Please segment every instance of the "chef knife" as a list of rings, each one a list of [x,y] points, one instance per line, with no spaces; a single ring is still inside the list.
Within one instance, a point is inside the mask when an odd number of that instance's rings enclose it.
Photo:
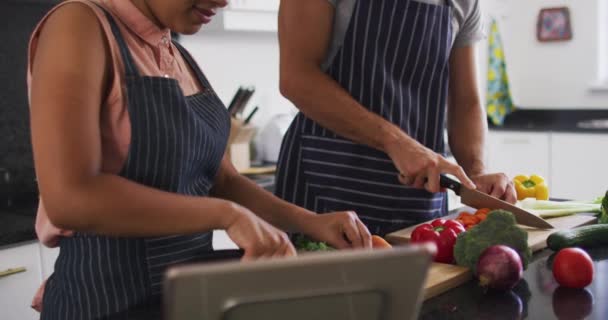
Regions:
[[[245,93],[243,95],[241,99],[237,104],[233,112],[234,115],[241,114],[247,105],[253,94],[254,94],[255,90],[254,88],[249,88],[251,89],[245,89]]]
[[[466,188],[462,186],[459,182],[444,175],[440,175],[440,184],[442,188],[446,188],[452,190],[461,197],[461,202],[476,209],[485,208],[506,210],[513,213],[518,224],[543,229],[550,229],[554,228],[553,226],[543,219],[525,210],[479,191]]]
[[[232,115],[236,114],[234,112],[234,111],[237,105],[237,104],[245,93],[245,90],[241,87],[239,87],[228,107],[228,112]]]

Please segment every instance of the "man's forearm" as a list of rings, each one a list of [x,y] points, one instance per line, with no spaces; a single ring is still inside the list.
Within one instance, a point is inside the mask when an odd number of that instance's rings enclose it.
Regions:
[[[449,112],[448,121],[448,132],[450,149],[456,160],[463,168],[469,177],[482,174],[486,171],[485,164],[485,145],[487,130],[487,124],[485,120],[485,114],[479,104],[467,106],[459,106],[457,112]]]

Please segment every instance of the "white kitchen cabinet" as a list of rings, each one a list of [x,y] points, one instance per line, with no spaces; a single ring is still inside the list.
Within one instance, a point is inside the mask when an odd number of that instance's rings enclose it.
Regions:
[[[551,172],[552,185],[551,194],[552,197],[573,199],[580,200],[590,200],[598,196],[602,196],[608,188],[608,171],[607,167],[608,159],[608,135],[598,134],[568,133],[552,133],[551,161],[552,159]]]
[[[219,10],[209,25],[204,27],[204,30],[211,31],[237,31],[272,32],[276,32],[278,28],[278,16],[279,0],[236,0],[229,2],[229,6],[223,9]]]
[[[504,172],[510,177],[520,174],[538,174],[548,179],[550,174],[550,155],[551,133],[527,132],[497,131],[492,131],[488,134],[487,149],[487,166],[488,172]],[[552,182],[549,178],[549,185],[551,188]]]
[[[38,242],[28,242],[28,243],[0,248],[0,271],[21,267],[25,267],[26,271],[21,273],[0,277],[0,313],[2,314],[0,318],[8,320],[20,320],[39,319],[39,314],[30,307],[32,299],[41,282],[40,250]]]
[[[42,278],[45,279],[49,277],[53,273],[54,269],[55,262],[59,254],[59,248],[49,248],[40,243],[39,243],[41,255],[40,253],[42,273]]]

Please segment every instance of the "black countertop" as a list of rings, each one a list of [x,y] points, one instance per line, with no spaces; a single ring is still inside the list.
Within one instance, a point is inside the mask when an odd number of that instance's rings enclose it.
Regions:
[[[0,197],[0,247],[28,241],[35,240],[36,236],[34,227],[35,223],[35,216],[38,200],[37,194],[32,192],[20,193],[12,193],[3,193]]]
[[[419,319],[549,319],[608,319],[608,253],[608,248],[588,250],[595,263],[595,271],[593,283],[585,289],[568,289],[560,287],[554,279],[551,271],[552,251],[545,250],[535,255],[532,262],[524,273],[524,279],[510,293],[496,294],[486,293],[473,281],[424,302]]]
[[[589,133],[608,133],[608,110],[574,109],[520,109],[507,116],[503,125],[497,126],[489,123],[490,130],[503,131],[525,131],[556,132]]]

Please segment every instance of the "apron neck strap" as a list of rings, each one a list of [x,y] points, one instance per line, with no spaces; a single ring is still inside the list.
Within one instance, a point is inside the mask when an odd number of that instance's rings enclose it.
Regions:
[[[191,68],[196,74],[200,83],[203,85],[204,89],[211,89],[210,83],[209,82],[200,68],[188,51],[178,42],[175,40],[171,41],[184,58]]]
[[[118,44],[123,62],[125,67],[125,72],[127,77],[138,76],[140,75],[130,51],[115,20],[111,14],[102,6],[96,3],[95,3],[105,14],[110,25],[113,34]]]

